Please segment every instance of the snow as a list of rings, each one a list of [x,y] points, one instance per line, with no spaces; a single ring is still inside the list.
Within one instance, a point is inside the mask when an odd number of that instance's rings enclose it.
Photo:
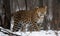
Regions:
[[[50,30],[48,31],[46,31],[42,30],[38,32],[34,32],[26,34],[27,35],[23,34],[22,36],[27,36],[25,35],[32,36],[56,36],[54,32]]]
[[[1,32],[0,31],[0,36],[8,36],[8,35]]]
[[[0,35],[1,36],[10,36],[7,34],[3,34],[5,33],[1,32],[2,31],[7,32],[9,31],[10,32],[14,34],[20,35],[23,36],[60,36],[60,31],[52,30],[43,30],[30,32],[29,31],[27,32],[22,32],[20,31],[16,32],[12,32],[9,30],[5,29],[1,27],[0,28],[1,29],[3,30],[0,31]]]
[[[60,31],[48,30],[41,30],[39,31],[28,32],[14,32],[14,34],[17,34],[23,36],[57,36],[57,35],[60,36]],[[0,36],[8,36],[8,35],[1,32],[0,31]],[[56,32],[59,34],[56,35],[55,31]]]

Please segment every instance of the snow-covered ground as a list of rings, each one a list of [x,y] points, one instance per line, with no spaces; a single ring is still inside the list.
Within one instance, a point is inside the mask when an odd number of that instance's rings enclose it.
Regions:
[[[18,32],[14,34],[18,34],[22,36],[60,36],[60,31],[47,30],[48,31],[41,30],[37,32],[35,31],[34,32],[21,32],[21,33]],[[4,34],[4,33],[0,32],[0,36],[9,36],[7,34]],[[54,32],[57,32],[57,33]],[[58,34],[57,34],[58,33]]]
[[[0,31],[0,36],[8,36],[8,35],[1,32]]]

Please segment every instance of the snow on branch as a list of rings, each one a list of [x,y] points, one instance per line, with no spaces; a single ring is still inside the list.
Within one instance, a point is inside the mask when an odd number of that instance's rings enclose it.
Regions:
[[[13,32],[7,29],[5,29],[1,27],[0,28],[0,32],[3,32],[5,34],[11,35],[10,34],[14,35],[21,36],[21,32],[19,35],[17,32]]]

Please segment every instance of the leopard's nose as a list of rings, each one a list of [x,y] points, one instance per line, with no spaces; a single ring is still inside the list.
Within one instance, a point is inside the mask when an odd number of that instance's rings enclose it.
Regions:
[[[40,17],[44,17],[43,13],[41,16],[40,14]]]
[[[43,14],[39,15],[41,16],[45,15]]]

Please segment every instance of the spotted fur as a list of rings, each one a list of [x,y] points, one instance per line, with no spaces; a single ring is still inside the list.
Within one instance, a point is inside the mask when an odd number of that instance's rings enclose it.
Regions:
[[[18,11],[13,14],[14,19],[13,17],[14,21],[13,32],[15,32],[19,30],[20,29],[22,30],[20,31],[25,31],[27,23],[29,25],[31,25],[29,29],[31,32],[32,30],[36,31],[40,30],[40,27],[36,24],[39,23],[43,23],[41,21],[44,17],[44,15],[46,15],[47,8],[45,7],[38,7],[40,8],[36,8],[32,10],[27,11],[25,10]]]

